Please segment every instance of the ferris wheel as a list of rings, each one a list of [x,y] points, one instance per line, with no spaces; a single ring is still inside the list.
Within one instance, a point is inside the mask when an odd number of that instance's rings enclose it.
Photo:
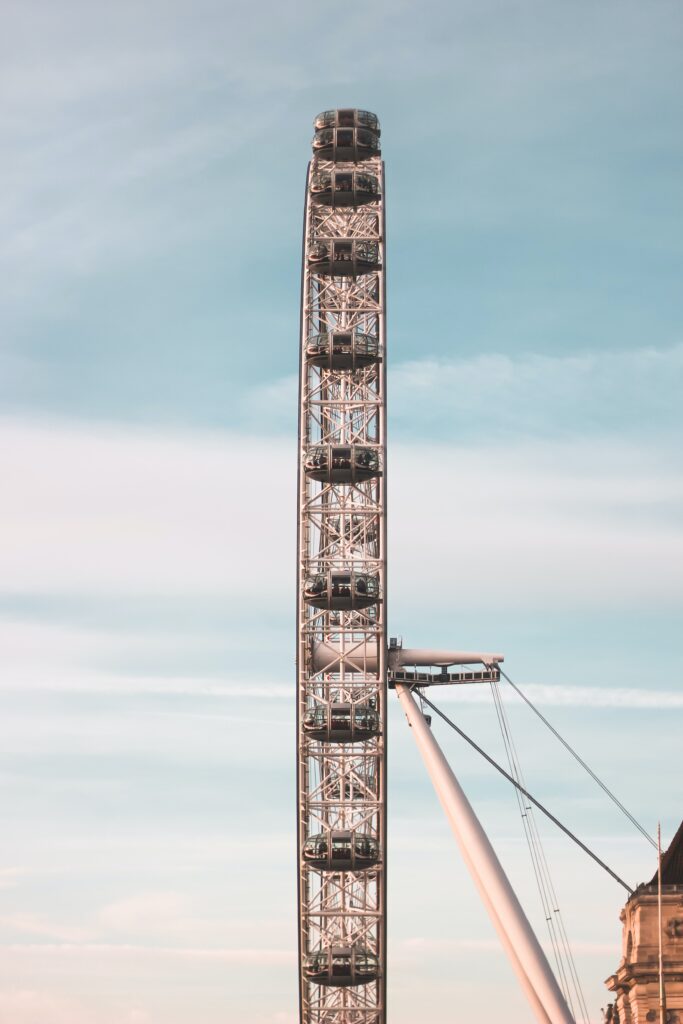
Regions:
[[[313,157],[308,169],[303,248],[300,366],[297,705],[300,999],[301,1020],[307,1024],[381,1024],[385,1021],[386,951],[386,608],[384,170],[380,154],[380,126],[376,116],[360,109],[327,110],[316,118]]]
[[[639,829],[651,838],[501,669],[502,655],[467,651],[407,649],[387,635],[386,470],[385,191],[379,122],[375,114],[354,108],[325,111],[314,120],[313,157],[308,166],[304,223],[301,310],[298,462],[297,625],[297,797],[300,1024],[386,1024],[386,753],[388,688],[394,688],[473,881],[538,1024],[571,1024],[588,1014],[559,913],[529,800],[629,892],[633,890],[526,790],[497,686],[502,675]],[[519,804],[558,973],[557,978],[477,817],[432,733],[426,707],[435,711],[511,782],[526,799]],[[476,745],[424,695],[428,686],[489,684],[508,755],[509,774]]]

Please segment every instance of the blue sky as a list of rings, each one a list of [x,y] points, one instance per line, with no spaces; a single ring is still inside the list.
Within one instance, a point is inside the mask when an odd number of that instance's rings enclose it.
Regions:
[[[503,650],[508,670],[651,831],[660,817],[666,842],[680,821],[681,678],[677,645],[683,598],[681,444],[681,50],[683,18],[678,2],[509,2],[297,4],[190,2],[5,2],[0,55],[2,102],[0,220],[0,458],[5,491],[0,506],[0,781],[3,815],[0,873],[0,1024],[291,1024],[295,1019],[293,668],[296,376],[302,199],[313,115],[331,106],[364,106],[381,116],[388,183],[390,626],[410,644]],[[521,1024],[530,1018],[460,861],[396,706],[390,739],[390,1021],[466,1019]],[[647,879],[655,868],[647,846],[510,697],[517,744],[530,788],[631,882]],[[594,1022],[619,955],[621,890],[544,825],[555,880]],[[542,922],[511,793],[459,741],[436,727],[537,928]],[[502,756],[489,693],[445,694],[441,701],[495,755]]]

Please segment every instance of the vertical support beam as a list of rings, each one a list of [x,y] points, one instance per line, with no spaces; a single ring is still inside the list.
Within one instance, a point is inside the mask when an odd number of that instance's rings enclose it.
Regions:
[[[661,838],[661,823],[658,821],[657,836],[658,866],[657,876],[658,892],[658,962],[659,984],[659,1014],[660,1024],[666,1024],[666,1000],[664,983],[662,939],[663,935],[662,910],[662,861]]]
[[[426,767],[467,866],[519,980],[521,986],[541,1024],[575,1024],[551,968],[485,832],[429,728],[408,687],[397,683],[396,690]]]

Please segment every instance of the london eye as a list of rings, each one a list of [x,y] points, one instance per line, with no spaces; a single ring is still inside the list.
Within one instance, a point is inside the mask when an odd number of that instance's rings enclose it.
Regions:
[[[387,599],[385,229],[385,185],[378,117],[368,111],[346,108],[322,112],[314,121],[313,155],[307,172],[302,261],[298,460],[297,627],[297,779],[299,1014],[301,1024],[386,1024],[386,948],[387,696],[395,689],[466,866],[530,1006],[540,1024],[572,1024],[586,1008],[547,868],[535,872],[558,973],[557,978],[485,833],[431,731],[426,706],[435,711],[515,786],[533,864],[545,864],[531,802],[630,893],[632,889],[525,789],[512,742],[507,742],[509,773],[477,746],[424,695],[426,687],[489,683],[503,737],[510,734],[497,686],[502,676],[532,706],[500,667],[503,655],[458,650],[410,649],[387,635]],[[537,710],[536,714],[649,839],[648,835]]]
[[[307,179],[303,248],[300,366],[297,705],[300,999],[301,1020],[307,1024],[382,1024],[385,1019],[386,953],[386,583],[384,171],[380,153],[380,125],[374,113],[343,108],[318,115]]]

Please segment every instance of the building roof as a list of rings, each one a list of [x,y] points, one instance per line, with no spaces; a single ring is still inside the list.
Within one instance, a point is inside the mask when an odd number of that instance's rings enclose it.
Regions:
[[[668,848],[662,855],[662,885],[683,885],[683,820]],[[657,871],[649,884],[658,885],[658,876]]]

